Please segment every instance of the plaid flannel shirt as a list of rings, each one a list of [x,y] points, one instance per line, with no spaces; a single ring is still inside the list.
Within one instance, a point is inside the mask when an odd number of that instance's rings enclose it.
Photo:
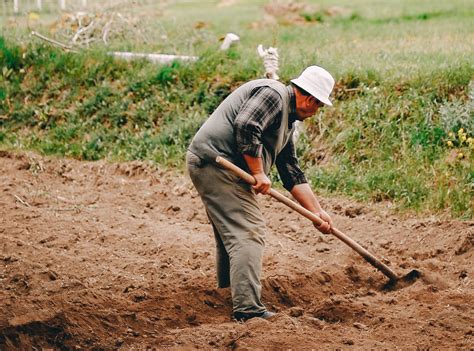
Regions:
[[[282,100],[279,94],[273,89],[269,87],[259,87],[253,91],[251,96],[244,104],[234,122],[234,132],[238,148],[241,153],[249,155],[253,157],[262,157],[262,149],[261,136],[267,129],[276,128],[280,126],[282,115]],[[298,164],[294,142],[291,139],[277,156],[275,163],[284,187],[289,191],[297,184],[307,183],[307,179]],[[295,113],[296,105],[294,92],[292,86],[287,86],[290,96],[290,105],[289,124],[295,123],[296,118]]]

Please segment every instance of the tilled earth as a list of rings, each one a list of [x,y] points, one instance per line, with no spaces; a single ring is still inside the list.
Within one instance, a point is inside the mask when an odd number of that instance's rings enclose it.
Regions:
[[[270,199],[261,197],[261,204],[268,227],[264,262],[263,299],[269,309],[280,313],[272,320],[254,319],[242,324],[230,320],[231,302],[229,289],[216,289],[213,235],[201,203],[187,177],[174,172],[161,170],[141,161],[116,164],[45,158],[32,153],[1,152],[0,158],[0,349],[118,349],[127,350],[166,349],[320,349],[351,348],[474,349],[473,276],[474,223],[439,219],[435,217],[402,217],[392,214],[386,204],[368,207],[343,199],[321,199],[322,204],[333,214],[336,226],[401,274],[416,268],[423,272],[423,278],[400,290],[388,291],[382,289],[387,279],[336,238],[319,234],[310,222]]]

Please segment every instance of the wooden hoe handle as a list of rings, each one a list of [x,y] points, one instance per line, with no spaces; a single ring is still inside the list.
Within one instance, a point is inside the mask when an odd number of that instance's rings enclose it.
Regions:
[[[364,248],[343,233],[335,227],[331,227],[331,233],[354,250],[373,266],[378,269],[391,280],[396,280],[399,278],[392,270]],[[271,188],[269,195],[286,205],[318,225],[319,226],[324,223],[321,218],[295,202]],[[232,172],[251,185],[255,185],[256,181],[254,177],[229,161],[219,156],[215,159],[217,163]]]

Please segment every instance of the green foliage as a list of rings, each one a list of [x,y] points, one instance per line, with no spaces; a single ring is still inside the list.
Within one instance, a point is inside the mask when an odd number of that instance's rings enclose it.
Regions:
[[[21,68],[22,64],[20,49],[15,46],[8,46],[5,39],[2,37],[0,37],[0,66],[7,69],[18,70]],[[5,77],[5,70],[3,74]]]
[[[315,11],[317,12],[309,13],[302,13],[301,16],[308,22],[323,22],[325,19],[325,15],[323,11]]]
[[[384,83],[380,78],[368,79],[366,74],[350,72],[341,78],[338,92],[339,101],[334,109],[326,111],[307,124],[307,140],[318,140],[325,143],[325,151],[332,155],[330,162],[319,168],[310,147],[300,150],[306,166],[312,168],[311,177],[314,183],[321,188],[350,195],[363,200],[393,202],[401,207],[419,210],[430,210],[450,209],[452,214],[464,218],[471,218],[473,214],[470,204],[473,184],[472,160],[474,143],[470,124],[473,118],[468,118],[468,110],[472,116],[472,100],[469,96],[469,79],[474,71],[461,64],[460,67],[444,68],[424,76],[418,75],[404,81],[398,81],[393,85]],[[447,112],[454,123],[446,127]],[[460,116],[453,120],[451,115]],[[449,133],[454,130],[457,134]]]
[[[380,19],[373,20],[374,23],[380,24],[384,24],[393,22],[412,21],[424,21],[441,17],[453,16],[456,13],[453,11],[434,11],[432,12],[424,12],[413,14],[404,14],[400,16],[396,17],[391,17]]]
[[[9,79],[15,78],[18,84],[7,85],[12,94],[2,87],[2,95],[9,98],[9,104],[1,103],[7,117],[0,120],[1,142],[39,150],[47,154],[56,154],[88,160],[95,160],[105,157],[116,159],[153,159],[161,163],[173,166],[182,166],[182,157],[192,137],[204,120],[230,92],[233,84],[239,84],[228,78],[220,78],[230,68],[219,66],[224,62],[229,62],[228,54],[211,52],[193,64],[184,64],[176,61],[169,65],[153,66],[142,62],[125,63],[113,60],[99,51],[88,54],[68,54],[50,47],[40,45],[28,47],[20,63],[27,70],[26,74],[8,69]],[[4,44],[4,52],[18,52],[17,46]],[[31,99],[32,104],[23,104],[25,98]],[[250,79],[256,77],[246,72]],[[5,137],[9,132],[12,138]]]

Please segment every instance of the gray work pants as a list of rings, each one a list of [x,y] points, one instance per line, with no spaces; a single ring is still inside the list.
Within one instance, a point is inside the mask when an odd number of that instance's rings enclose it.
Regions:
[[[213,228],[216,244],[217,281],[220,288],[231,287],[233,306],[233,312],[258,313],[267,311],[261,301],[261,283],[260,283],[264,242],[265,224],[254,193],[249,185],[244,183],[237,176],[213,163],[205,161],[188,151],[187,156],[187,166],[190,177],[202,200]]]

